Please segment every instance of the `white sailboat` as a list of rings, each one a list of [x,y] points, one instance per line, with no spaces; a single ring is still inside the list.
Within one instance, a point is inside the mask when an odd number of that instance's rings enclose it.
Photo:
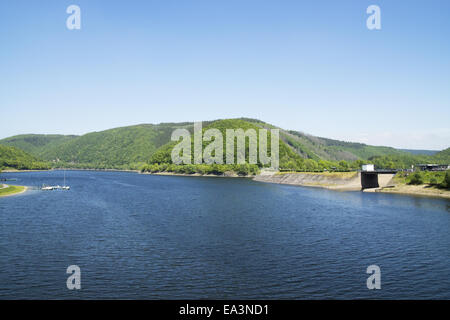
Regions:
[[[65,171],[64,169],[64,183],[63,187],[60,187],[60,189],[65,190],[70,190],[70,186],[66,186],[66,182]]]
[[[70,190],[70,186],[66,186],[65,169],[64,171],[64,185],[62,186],[56,185],[58,186],[50,186],[42,185],[41,190],[49,191],[52,190]]]

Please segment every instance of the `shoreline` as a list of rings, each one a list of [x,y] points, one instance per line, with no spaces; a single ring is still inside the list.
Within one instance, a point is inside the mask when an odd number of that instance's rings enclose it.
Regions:
[[[411,185],[399,184],[393,187],[386,188],[366,189],[368,190],[363,192],[381,193],[392,194],[415,196],[428,197],[444,199],[450,199],[450,190],[440,189],[428,186],[429,185]]]
[[[61,171],[65,170],[76,171],[103,171],[132,172],[140,172],[140,170],[122,169],[90,169],[70,168],[51,168],[53,169],[41,170],[24,170],[10,169],[2,170],[3,173],[12,173],[31,172],[35,172],[54,171]]]
[[[63,170],[72,171],[101,171],[122,172],[140,172],[140,170],[122,169],[92,169],[72,168],[51,168],[53,169],[41,170],[24,170],[10,169],[2,170],[3,173],[12,173],[33,172],[37,172],[56,171],[65,171]]]
[[[52,171],[52,169],[44,170],[30,170],[26,169],[26,170],[8,169],[4,169],[6,170],[2,170],[2,173],[14,173],[31,172],[37,172]]]
[[[250,175],[239,175],[235,173],[226,173],[222,175],[206,174],[195,173],[191,174],[180,173],[168,172],[158,172],[154,173],[146,172],[140,172],[140,174],[146,175],[150,175],[171,176],[175,176],[196,177],[200,177],[221,178],[253,178],[256,176]]]
[[[75,168],[54,168],[47,171],[65,171],[63,170],[70,171],[99,171],[104,172],[102,171],[111,172],[140,172],[140,170],[124,169],[101,169]]]

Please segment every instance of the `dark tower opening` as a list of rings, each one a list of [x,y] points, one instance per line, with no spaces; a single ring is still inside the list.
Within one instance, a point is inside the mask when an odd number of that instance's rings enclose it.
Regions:
[[[379,187],[378,178],[378,174],[376,173],[368,173],[362,172],[361,175],[361,181],[362,189],[373,188],[377,188]]]

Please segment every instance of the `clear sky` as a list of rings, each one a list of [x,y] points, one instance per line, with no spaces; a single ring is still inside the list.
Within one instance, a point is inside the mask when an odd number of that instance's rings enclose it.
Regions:
[[[331,138],[404,148],[442,149],[450,146],[450,1],[357,0],[353,1],[215,0],[102,1],[94,0],[24,1],[16,0],[0,2],[0,138],[23,133],[46,133],[79,134],[133,124],[206,120],[235,117],[252,117],[286,128]],[[76,3],[81,9],[81,30],[67,30],[66,25],[66,7]],[[366,26],[366,7],[376,3],[381,9],[381,30],[368,30]]]

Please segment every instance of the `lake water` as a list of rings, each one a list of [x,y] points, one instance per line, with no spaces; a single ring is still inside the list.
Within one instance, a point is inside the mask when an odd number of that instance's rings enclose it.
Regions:
[[[347,299],[353,298],[386,299],[450,298],[450,202],[446,200],[395,195],[354,192],[339,192],[313,188],[260,183],[248,179],[158,176],[119,172],[68,171],[66,175],[71,191],[50,191],[30,190],[24,194],[0,199],[0,299],[33,298],[50,299],[59,298],[222,299],[319,299],[324,298]],[[63,171],[26,173],[3,173],[3,177],[18,179],[17,184],[32,186],[63,184]],[[374,264],[381,268],[381,290],[368,290],[366,286],[366,268]],[[81,290],[68,290],[66,269],[70,264],[81,267]]]

